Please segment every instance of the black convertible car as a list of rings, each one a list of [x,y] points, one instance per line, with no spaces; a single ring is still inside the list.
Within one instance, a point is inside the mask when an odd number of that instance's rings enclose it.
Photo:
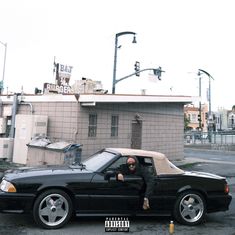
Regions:
[[[45,228],[53,229],[61,227],[67,223],[73,214],[79,215],[128,216],[149,215],[147,216],[164,215],[173,216],[179,223],[190,225],[197,225],[203,221],[206,213],[228,210],[232,198],[225,178],[217,175],[200,172],[189,172],[181,170],[171,163],[163,154],[155,152],[141,150],[118,148],[107,148],[98,152],[78,165],[46,167],[42,168],[20,168],[7,171],[2,178],[0,186],[0,212],[5,213],[32,213],[36,223]],[[144,211],[142,208],[145,186],[143,179],[139,176],[133,175],[125,175],[125,181],[121,182],[116,179],[115,173],[120,166],[126,163],[126,159],[128,155],[136,156],[140,164],[150,168],[155,178],[155,185],[152,197],[150,199],[150,209]]]

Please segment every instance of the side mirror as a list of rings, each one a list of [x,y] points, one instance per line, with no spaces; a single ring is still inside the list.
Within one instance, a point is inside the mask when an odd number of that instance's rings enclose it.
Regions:
[[[110,178],[115,176],[116,175],[115,172],[110,170],[110,171],[105,172],[104,179],[105,180],[110,180]]]

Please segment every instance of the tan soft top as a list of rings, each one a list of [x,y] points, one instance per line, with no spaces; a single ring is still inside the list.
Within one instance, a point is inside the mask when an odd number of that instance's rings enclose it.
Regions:
[[[114,151],[119,153],[124,156],[126,156],[130,155],[140,157],[148,157],[152,158],[157,172],[157,175],[176,174],[182,174],[185,172],[184,171],[175,166],[173,163],[171,163],[165,155],[161,153],[153,151],[149,151],[137,149],[121,148],[108,148],[105,150],[110,151]]]

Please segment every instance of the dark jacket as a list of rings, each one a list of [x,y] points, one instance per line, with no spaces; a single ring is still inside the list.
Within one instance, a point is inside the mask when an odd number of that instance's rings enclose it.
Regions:
[[[153,170],[151,167],[142,165],[138,163],[138,159],[137,161],[136,168],[134,172],[131,172],[128,167],[127,164],[121,165],[119,169],[118,170],[117,174],[120,173],[124,175],[136,175],[142,177],[146,186],[145,194],[144,197],[148,198],[152,195],[154,187],[154,175]]]

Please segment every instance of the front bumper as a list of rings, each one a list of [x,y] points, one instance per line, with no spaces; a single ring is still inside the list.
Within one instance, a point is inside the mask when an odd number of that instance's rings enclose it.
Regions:
[[[8,193],[0,191],[0,212],[3,213],[24,213],[29,212],[32,210],[33,204],[35,197],[35,195],[31,194],[10,193]]]

